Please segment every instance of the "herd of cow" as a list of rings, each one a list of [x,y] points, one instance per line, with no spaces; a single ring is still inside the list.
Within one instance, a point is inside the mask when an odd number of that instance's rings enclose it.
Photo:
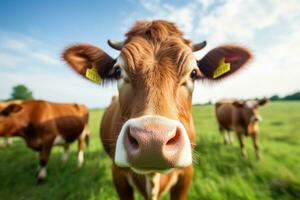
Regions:
[[[124,41],[118,42],[109,40],[108,44],[113,48],[121,52],[115,60],[98,47],[88,44],[78,44],[68,47],[63,53],[62,57],[73,69],[84,77],[97,83],[104,83],[108,81],[117,81],[119,95],[115,96],[103,116],[100,129],[100,137],[105,150],[112,161],[112,168],[113,182],[120,199],[133,199],[134,188],[140,192],[145,199],[158,199],[166,192],[170,190],[171,199],[186,199],[193,173],[192,158],[193,149],[196,143],[195,129],[191,112],[192,106],[192,96],[195,80],[201,80],[215,82],[233,74],[244,66],[253,57],[247,48],[235,45],[226,45],[215,48],[208,52],[202,59],[197,60],[192,53],[205,47],[206,42],[194,43],[183,37],[183,33],[172,23],[161,20],[137,22],[131,30],[127,33]],[[88,120],[88,110],[84,105],[54,103],[38,100],[7,102],[0,105],[0,135],[5,137],[18,136],[22,137],[29,147],[39,152],[39,161],[38,182],[47,179],[46,167],[51,150],[54,145],[61,145],[64,149],[62,157],[63,163],[68,159],[69,144],[78,139],[78,167],[82,166],[84,159],[84,148],[89,139]],[[222,100],[216,103],[216,116],[219,128],[224,137],[224,142],[228,143],[232,141],[231,131],[235,131],[241,146],[242,155],[246,157],[243,136],[252,136],[257,159],[260,158],[258,139],[258,122],[261,118],[258,112],[258,107],[266,103],[267,99],[243,101],[235,100]]]

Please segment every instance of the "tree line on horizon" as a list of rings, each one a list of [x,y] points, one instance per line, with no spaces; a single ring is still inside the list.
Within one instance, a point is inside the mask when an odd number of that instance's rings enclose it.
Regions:
[[[18,84],[20,85],[17,85],[12,88],[12,92],[10,98],[3,101],[16,100],[25,100],[34,99],[33,94],[33,93],[27,86],[23,84]],[[269,98],[269,100],[274,101],[287,101],[300,100],[300,91],[297,91],[297,92],[284,96],[280,97],[279,95],[274,95]],[[206,103],[203,104],[207,105],[212,104],[211,100]]]
[[[284,96],[280,97],[279,95],[274,95],[269,98],[267,98],[271,101],[296,101],[300,100],[300,91],[297,91],[297,92]],[[205,103],[194,104],[197,105],[209,105],[213,104],[212,101],[209,101]]]
[[[300,91],[296,92],[292,94],[281,97],[278,95],[274,95],[269,98],[271,101],[282,101],[284,100],[289,101],[296,100],[300,100]]]

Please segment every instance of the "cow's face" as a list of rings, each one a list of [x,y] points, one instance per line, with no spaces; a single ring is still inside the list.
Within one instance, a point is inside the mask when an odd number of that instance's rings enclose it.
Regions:
[[[255,127],[256,127],[258,122],[262,120],[262,117],[260,116],[258,108],[261,106],[265,105],[268,101],[268,99],[264,98],[265,99],[257,100],[238,101],[233,102],[235,103],[233,104],[238,108],[242,109],[242,115],[245,125],[247,125],[247,132],[249,133],[253,133],[251,132],[255,131]]]
[[[147,115],[157,115],[166,117],[171,119],[180,120],[179,112],[184,116],[190,107],[192,94],[194,87],[194,80],[201,75],[191,48],[181,41],[176,38],[172,38],[157,45],[143,38],[135,37],[122,48],[121,52],[112,69],[113,73],[118,73],[116,78],[118,84],[120,105],[122,112],[122,116],[128,119],[135,118]]]
[[[191,109],[192,95],[195,80],[200,79],[218,80],[234,72],[246,63],[251,56],[248,51],[241,47],[229,45],[216,48],[211,51],[201,60],[196,60],[193,54],[193,50],[199,50],[205,46],[205,42],[195,45],[182,37],[182,33],[171,23],[160,21],[138,23],[132,30],[128,32],[126,41],[118,43],[109,42],[110,46],[120,51],[120,55],[114,60],[100,49],[90,45],[76,45],[69,48],[65,51],[63,57],[76,71],[84,75],[87,69],[94,67],[102,79],[113,79],[117,81],[119,93],[119,103],[124,123],[118,135],[116,144],[115,163],[122,167],[130,167],[137,172],[142,173],[157,171],[165,171],[177,167],[185,167],[192,164],[192,150],[191,145],[194,141],[193,128],[191,117]],[[230,65],[230,70],[223,74],[214,73],[221,64]]]
[[[11,104],[1,109],[0,110],[0,136],[9,136],[13,135],[16,131],[17,126],[14,118],[15,114],[21,111],[22,110],[22,106],[17,104]]]

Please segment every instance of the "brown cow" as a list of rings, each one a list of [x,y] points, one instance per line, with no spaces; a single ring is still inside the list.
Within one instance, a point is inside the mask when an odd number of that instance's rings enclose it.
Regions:
[[[230,45],[221,46],[212,50],[203,58],[197,61],[192,52],[199,50],[205,46],[205,42],[193,45],[190,41],[184,38],[182,32],[172,23],[162,20],[138,22],[126,35],[126,40],[122,42],[116,42],[108,41],[110,46],[120,51],[120,55],[114,59],[97,47],[87,44],[79,44],[72,46],[65,50],[63,57],[72,68],[82,75],[99,82],[101,78],[104,82],[108,80],[116,80],[120,96],[114,98],[104,114],[102,121],[100,133],[104,148],[113,161],[112,173],[115,186],[120,199],[133,199],[133,188],[137,189],[145,199],[159,199],[163,193],[171,189],[171,199],[186,199],[193,172],[192,161],[192,150],[195,144],[195,131],[191,113],[192,105],[192,95],[195,79],[218,80],[231,74],[243,66],[250,59],[251,55],[248,50],[240,46]],[[224,64],[230,66],[230,70],[222,73],[215,73],[221,66],[224,70]],[[94,76],[90,76],[91,71]]]
[[[30,101],[25,101],[19,104],[11,104],[0,111],[0,136],[20,136],[26,141],[27,146],[39,152],[39,162],[38,181],[42,181],[46,179],[46,167],[51,150],[53,145],[63,145],[64,149],[64,152],[62,156],[62,161],[66,163],[68,156],[68,152],[70,143],[77,139],[79,143],[78,164],[79,168],[83,163],[84,140],[87,139],[88,133],[88,129],[87,125],[88,119],[88,111],[85,106],[76,104],[67,104],[55,103],[38,100],[28,100]]]
[[[229,131],[235,131],[239,140],[241,148],[242,155],[246,158],[247,154],[243,140],[243,136],[250,136],[252,137],[257,159],[260,159],[259,140],[258,142],[259,132],[258,121],[262,120],[262,119],[258,112],[258,107],[266,104],[268,100],[266,99],[259,100],[249,100],[245,101],[231,100],[223,100],[216,103],[216,115],[219,126],[219,131],[223,134],[224,138],[224,143],[232,143],[232,137]]]
[[[22,102],[21,100],[12,100],[10,101],[4,101],[0,102],[0,110],[9,105],[10,104],[15,103],[13,104],[18,104]],[[4,139],[0,138],[1,139],[2,139],[2,142],[0,141],[1,142],[0,145],[2,147],[11,146],[13,142],[12,138],[10,137],[7,137],[3,138]]]

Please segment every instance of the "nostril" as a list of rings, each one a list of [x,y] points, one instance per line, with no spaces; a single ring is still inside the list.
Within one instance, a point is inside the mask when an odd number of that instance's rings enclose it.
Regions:
[[[180,131],[177,127],[175,135],[170,139],[167,141],[166,145],[167,147],[171,147],[175,145],[179,142],[180,138]]]
[[[132,136],[129,130],[128,129],[127,134],[128,142],[130,146],[131,149],[133,150],[137,150],[139,148],[139,144],[137,140]]]

